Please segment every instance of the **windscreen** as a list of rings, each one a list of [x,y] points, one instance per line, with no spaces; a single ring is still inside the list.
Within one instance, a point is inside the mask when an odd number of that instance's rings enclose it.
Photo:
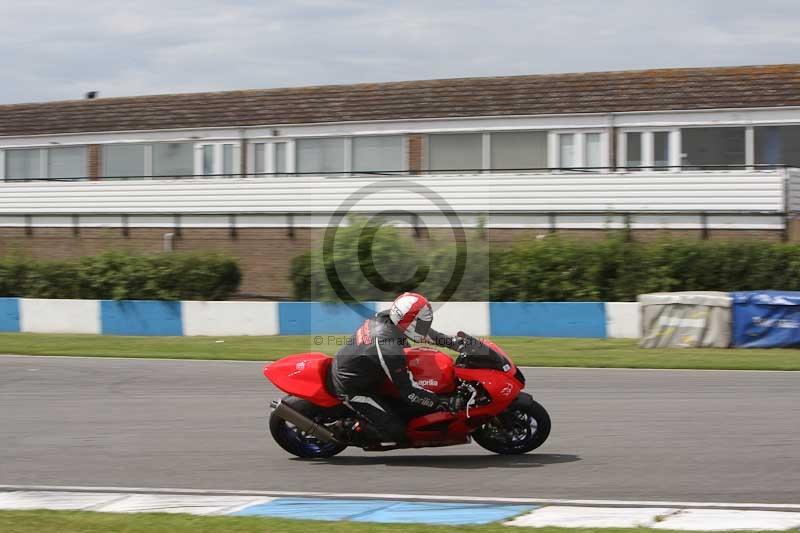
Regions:
[[[502,371],[507,371],[510,367],[510,363],[507,358],[493,349],[486,345],[476,338],[466,335],[464,338],[464,349],[456,361],[456,365],[465,368],[473,368],[492,369]]]

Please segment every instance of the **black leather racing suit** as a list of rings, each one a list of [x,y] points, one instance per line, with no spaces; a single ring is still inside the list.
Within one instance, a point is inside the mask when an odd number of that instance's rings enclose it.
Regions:
[[[391,321],[387,310],[365,321],[334,357],[331,378],[335,394],[344,400],[346,404],[378,429],[388,442],[403,442],[406,437],[405,423],[394,411],[385,398],[381,398],[378,391],[387,376],[397,388],[404,403],[423,412],[431,412],[444,407],[445,399],[421,387],[414,382],[407,365],[404,349],[409,344],[405,336]],[[455,343],[452,339],[431,329],[427,340],[437,345],[452,348]]]

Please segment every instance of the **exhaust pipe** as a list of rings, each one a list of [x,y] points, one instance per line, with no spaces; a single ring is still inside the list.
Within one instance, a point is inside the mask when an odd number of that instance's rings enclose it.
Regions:
[[[340,444],[346,444],[337,439],[332,432],[323,426],[315,422],[291,407],[280,401],[272,401],[271,406],[273,409],[273,414],[291,423],[304,432],[326,442]]]

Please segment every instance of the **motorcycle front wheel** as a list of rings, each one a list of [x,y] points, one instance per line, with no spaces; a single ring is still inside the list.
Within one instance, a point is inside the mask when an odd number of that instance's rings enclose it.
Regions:
[[[348,445],[321,441],[315,437],[307,434],[289,422],[272,412],[269,419],[269,429],[272,436],[279,446],[291,454],[303,459],[328,458],[335,456],[344,450]],[[286,396],[282,401],[305,416],[320,424],[328,424],[336,421],[335,417],[321,408],[309,402],[293,396]]]
[[[512,404],[508,409],[496,417],[490,422],[480,427],[472,433],[473,439],[482,447],[492,452],[507,455],[527,453],[541,446],[548,438],[551,428],[551,420],[545,408],[531,398],[529,401]]]

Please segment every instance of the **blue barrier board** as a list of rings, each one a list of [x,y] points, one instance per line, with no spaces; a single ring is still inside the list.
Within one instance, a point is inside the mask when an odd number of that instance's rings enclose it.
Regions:
[[[605,304],[592,302],[490,302],[490,319],[491,335],[500,336],[570,337],[575,338],[606,338],[606,323]]]
[[[0,332],[19,332],[20,330],[19,298],[0,298]]]
[[[176,301],[136,301],[132,300],[124,301],[118,301],[102,300],[101,305],[101,322],[102,334],[145,336],[179,336],[183,335],[181,303]]]
[[[279,318],[279,334],[285,335],[334,334],[352,334],[364,320],[374,315],[375,307],[373,303],[357,304],[306,302],[280,302],[278,310]]]

